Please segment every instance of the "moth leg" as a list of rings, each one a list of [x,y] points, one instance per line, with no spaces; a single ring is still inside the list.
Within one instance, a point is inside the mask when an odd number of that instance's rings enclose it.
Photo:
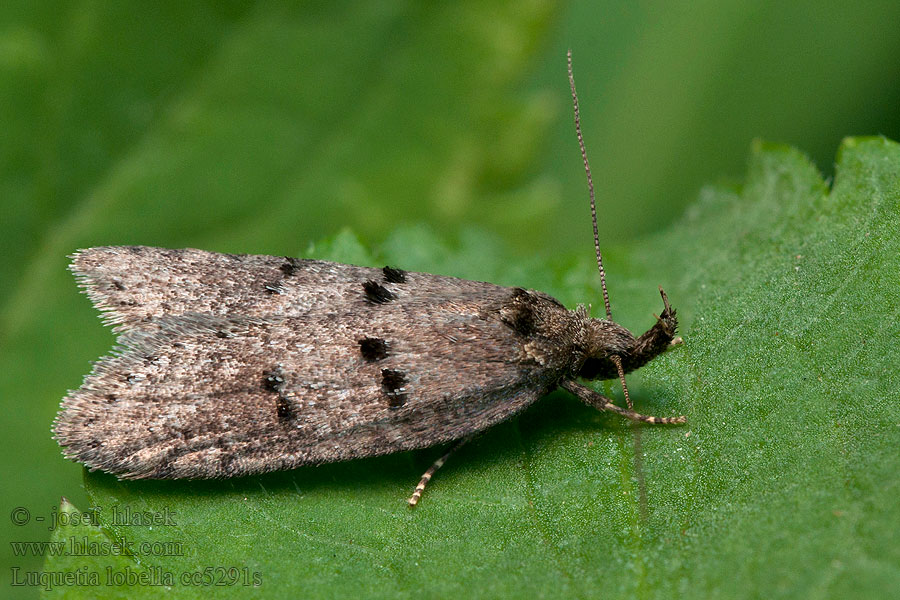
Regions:
[[[433,476],[436,471],[441,468],[448,458],[452,454],[467,442],[471,440],[471,436],[457,440],[452,443],[445,453],[432,464],[426,471],[421,478],[419,483],[416,487],[412,496],[407,500],[410,507],[416,506],[427,484]]]
[[[633,420],[655,424],[681,424],[686,422],[686,416],[670,417],[658,417],[640,414],[629,409],[625,409],[613,404],[611,400],[595,391],[572,380],[564,380],[558,385],[574,394],[585,403],[598,409],[611,411]]]

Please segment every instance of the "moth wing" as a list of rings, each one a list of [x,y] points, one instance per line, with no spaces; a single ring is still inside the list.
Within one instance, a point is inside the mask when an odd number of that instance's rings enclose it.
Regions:
[[[535,386],[543,377],[539,368],[525,369],[509,356],[508,337],[502,326],[475,319],[452,327],[453,342],[448,342],[449,329],[418,322],[414,330],[384,322],[367,323],[348,315],[328,322],[298,318],[222,322],[214,319],[189,317],[164,323],[162,331],[126,340],[131,350],[101,360],[81,388],[66,398],[54,431],[67,456],[126,478],[202,478],[248,474],[424,447],[467,435],[502,420],[536,400],[550,384]],[[388,340],[389,355],[371,362],[363,356],[359,342],[367,333]],[[228,337],[215,337],[225,329]]]
[[[207,313],[168,311],[132,321],[138,313],[129,313],[118,322],[126,328],[119,352],[101,360],[80,388],[65,399],[54,431],[67,456],[125,478],[194,478],[242,475],[424,447],[464,436],[506,419],[554,387],[566,362],[535,359],[533,341],[503,315],[525,291],[419,273],[404,273],[402,282],[388,282],[383,271],[308,260],[320,279],[282,282],[280,291],[246,295],[227,316],[197,288],[205,286],[208,294],[216,294],[216,280],[175,278],[193,300],[172,296],[167,307],[210,307]],[[149,292],[134,296],[141,301],[128,307],[143,310],[163,304]],[[126,278],[123,288],[105,286],[109,300],[139,283]],[[308,310],[300,311],[301,301],[284,302],[283,296],[307,294]],[[368,282],[374,282],[388,295],[374,303]],[[243,257],[273,265],[284,259],[273,257]],[[214,253],[200,253],[217,264],[230,260]],[[117,275],[109,271],[92,281],[105,283]],[[545,300],[562,315],[572,315],[554,301]],[[228,280],[249,282],[239,269]],[[321,283],[329,277],[337,291]],[[257,285],[267,280],[259,276],[250,283]],[[554,341],[543,340],[542,349]]]
[[[151,321],[162,316],[201,314],[225,317],[239,315],[247,317],[275,315],[299,315],[331,312],[335,306],[349,300],[358,306],[366,300],[358,293],[362,282],[383,280],[383,270],[316,260],[264,255],[234,255],[191,249],[171,249],[141,246],[107,246],[80,250],[73,255],[70,268],[96,308],[105,313],[106,322],[115,326],[116,331],[152,327]],[[403,273],[413,279],[428,280],[415,288],[422,298],[434,289],[446,294],[475,292],[483,283],[425,274]]]

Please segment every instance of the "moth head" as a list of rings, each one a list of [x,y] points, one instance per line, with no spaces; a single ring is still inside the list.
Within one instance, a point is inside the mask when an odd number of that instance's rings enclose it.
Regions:
[[[659,289],[665,306],[653,327],[637,338],[628,330],[609,319],[592,319],[588,322],[585,353],[587,357],[577,375],[587,379],[611,379],[619,376],[613,357],[618,356],[626,373],[639,368],[680,341],[676,334],[678,324],[674,309],[670,306],[664,292]]]
[[[603,319],[589,319],[587,330],[585,353],[587,358],[579,372],[579,376],[589,379],[601,378],[605,379],[617,376],[617,370],[612,356],[618,356],[624,361],[633,352],[637,339],[629,330],[611,320]]]

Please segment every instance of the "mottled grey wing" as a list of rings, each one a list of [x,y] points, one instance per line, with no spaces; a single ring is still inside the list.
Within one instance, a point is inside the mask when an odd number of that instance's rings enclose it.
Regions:
[[[125,478],[190,478],[241,475],[423,447],[461,437],[507,418],[554,387],[563,365],[539,360],[527,349],[531,340],[502,314],[522,290],[438,276],[267,256],[234,256],[191,250],[174,251],[151,248],[95,248],[77,254],[73,267],[95,304],[119,324],[121,351],[100,361],[81,387],[65,399],[54,431],[67,456]]]
[[[264,255],[234,255],[191,249],[170,249],[141,246],[111,246],[92,248],[75,253],[70,268],[96,308],[104,312],[106,321],[122,331],[149,326],[151,320],[166,315],[201,314],[226,317],[235,315],[250,316],[329,314],[346,300],[358,304],[363,300],[359,292],[361,283],[370,280],[378,282],[385,278],[384,270],[323,261]],[[418,298],[431,298],[483,291],[486,284],[449,277],[403,272]]]

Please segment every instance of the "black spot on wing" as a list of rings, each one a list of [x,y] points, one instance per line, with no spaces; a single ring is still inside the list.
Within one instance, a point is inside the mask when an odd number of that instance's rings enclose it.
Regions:
[[[385,340],[377,338],[367,337],[359,340],[360,349],[363,357],[366,361],[372,362],[383,359],[387,356],[387,344]]]
[[[286,397],[279,394],[276,403],[276,411],[277,417],[281,420],[291,420],[293,417],[293,410],[290,403]]]
[[[388,398],[388,405],[395,408],[403,405],[407,396],[406,385],[408,381],[404,372],[393,369],[382,369],[382,390]]]
[[[279,279],[271,282],[264,285],[264,289],[267,293],[274,294],[280,294],[284,293],[283,285],[284,280],[295,275],[300,269],[303,262],[299,259],[288,257],[284,257],[282,264],[278,268],[284,276]]]
[[[538,317],[536,313],[535,301],[527,291],[521,288],[516,288],[513,292],[511,298],[506,303],[501,312],[501,319],[517,333],[523,336],[529,336],[534,334],[537,330]]]
[[[295,258],[285,257],[285,262],[278,268],[281,270],[285,277],[290,277],[296,274],[296,273],[300,268],[300,260]]]
[[[284,373],[280,367],[275,367],[275,368],[263,374],[263,388],[268,391],[279,393],[284,389],[285,383]]]
[[[397,269],[386,265],[383,269],[384,278],[386,282],[393,283],[406,283],[406,272],[400,269]]]
[[[363,285],[367,302],[374,304],[383,304],[396,299],[396,295],[380,284],[372,280],[368,280]]]
[[[263,390],[277,394],[275,405],[276,414],[279,420],[285,421],[293,419],[293,408],[287,397],[283,393],[286,382],[284,373],[280,366],[276,367],[263,373]]]

